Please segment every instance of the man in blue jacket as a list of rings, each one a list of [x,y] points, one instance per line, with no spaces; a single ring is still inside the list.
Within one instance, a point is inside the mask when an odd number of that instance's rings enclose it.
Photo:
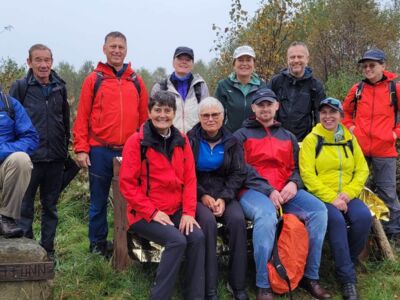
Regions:
[[[0,234],[7,238],[21,237],[23,233],[22,229],[17,225],[16,220],[20,218],[21,204],[24,195],[30,180],[32,165],[29,155],[33,153],[38,145],[39,139],[38,135],[22,105],[16,100],[4,94],[0,89],[0,187],[1,191],[0,204]]]

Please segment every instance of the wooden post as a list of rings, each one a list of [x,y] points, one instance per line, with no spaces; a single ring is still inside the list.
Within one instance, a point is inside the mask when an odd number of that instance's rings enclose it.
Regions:
[[[113,194],[114,218],[114,248],[113,252],[112,265],[115,270],[120,271],[124,271],[133,263],[128,254],[127,237],[128,223],[126,213],[126,202],[120,192],[119,187],[119,182],[118,182],[120,167],[120,158],[113,158],[113,178],[112,182]]]
[[[374,217],[373,219],[372,228],[379,248],[384,259],[389,259],[387,260],[395,261],[396,259],[391,246],[387,238],[382,225],[381,222]]]

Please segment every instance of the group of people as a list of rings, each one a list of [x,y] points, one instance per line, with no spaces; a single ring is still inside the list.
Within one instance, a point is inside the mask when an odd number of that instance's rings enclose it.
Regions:
[[[385,70],[385,53],[378,49],[368,50],[359,61],[365,78],[351,88],[343,104],[337,99],[326,97],[322,83],[312,75],[307,46],[301,42],[292,42],[287,51],[287,67],[266,82],[255,73],[256,54],[248,45],[237,47],[232,58],[233,72],[226,78],[218,82],[214,97],[210,96],[206,82],[197,74],[193,74],[194,52],[190,47],[178,47],[172,57],[173,73],[153,86],[149,95],[142,79],[125,60],[127,49],[127,39],[121,32],[110,32],[105,38],[103,49],[106,59],[84,80],[75,121],[72,131],[77,164],[82,168],[88,168],[90,189],[89,226],[89,250],[109,258],[113,244],[108,241],[107,203],[113,172],[112,158],[122,156],[119,184],[121,192],[126,200],[129,231],[165,247],[150,292],[150,299],[170,299],[182,261],[185,257],[184,299],[217,299],[218,269],[216,251],[217,221],[225,225],[229,248],[228,286],[235,299],[249,299],[246,290],[247,266],[247,240],[246,219],[253,223],[253,244],[256,275],[256,300],[275,299],[269,281],[267,265],[274,245],[278,208],[295,215],[305,223],[309,236],[309,250],[301,286],[317,299],[331,299],[331,294],[319,282],[319,270],[323,241],[327,235],[344,299],[357,300],[355,263],[367,240],[371,225],[371,214],[365,204],[358,198],[368,176],[370,166],[378,194],[390,209],[390,221],[383,224],[388,237],[395,242],[400,242],[400,206],[396,191],[396,142],[400,129],[396,118],[400,85],[392,82],[396,75]],[[31,47],[27,61],[30,68],[26,77],[13,83],[9,96],[2,92],[0,104],[0,185],[3,193],[0,211],[0,234],[8,238],[23,236],[33,238],[32,226],[35,194],[40,186],[41,216],[41,243],[50,259],[54,258],[54,241],[58,219],[56,206],[60,194],[70,138],[70,118],[65,83],[52,69],[52,51],[45,45],[37,44]]]

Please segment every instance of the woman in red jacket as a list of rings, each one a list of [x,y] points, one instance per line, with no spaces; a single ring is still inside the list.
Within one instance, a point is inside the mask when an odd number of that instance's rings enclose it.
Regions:
[[[124,148],[119,180],[120,189],[127,202],[127,208],[130,231],[148,240],[152,241],[165,247],[156,273],[156,277],[150,292],[150,299],[170,299],[184,254],[186,261],[185,281],[183,291],[184,299],[204,299],[204,257],[205,253],[204,236],[198,224],[194,218],[196,210],[196,181],[194,159],[188,140],[172,124],[176,110],[175,97],[167,91],[159,91],[149,100],[149,120],[143,124],[140,130],[129,138]]]

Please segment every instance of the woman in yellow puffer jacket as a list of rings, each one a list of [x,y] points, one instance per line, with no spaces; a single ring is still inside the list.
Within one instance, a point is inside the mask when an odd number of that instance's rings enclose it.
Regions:
[[[327,233],[337,275],[342,285],[343,298],[353,300],[358,299],[356,288],[356,274],[354,266],[367,240],[372,221],[371,213],[367,207],[358,197],[364,185],[369,173],[368,166],[361,149],[356,139],[341,123],[343,112],[342,104],[338,99],[328,98],[320,102],[319,110],[321,123],[317,124],[309,135],[304,139],[301,147],[299,161],[301,177],[308,191],[324,202],[328,210],[328,226]]]

